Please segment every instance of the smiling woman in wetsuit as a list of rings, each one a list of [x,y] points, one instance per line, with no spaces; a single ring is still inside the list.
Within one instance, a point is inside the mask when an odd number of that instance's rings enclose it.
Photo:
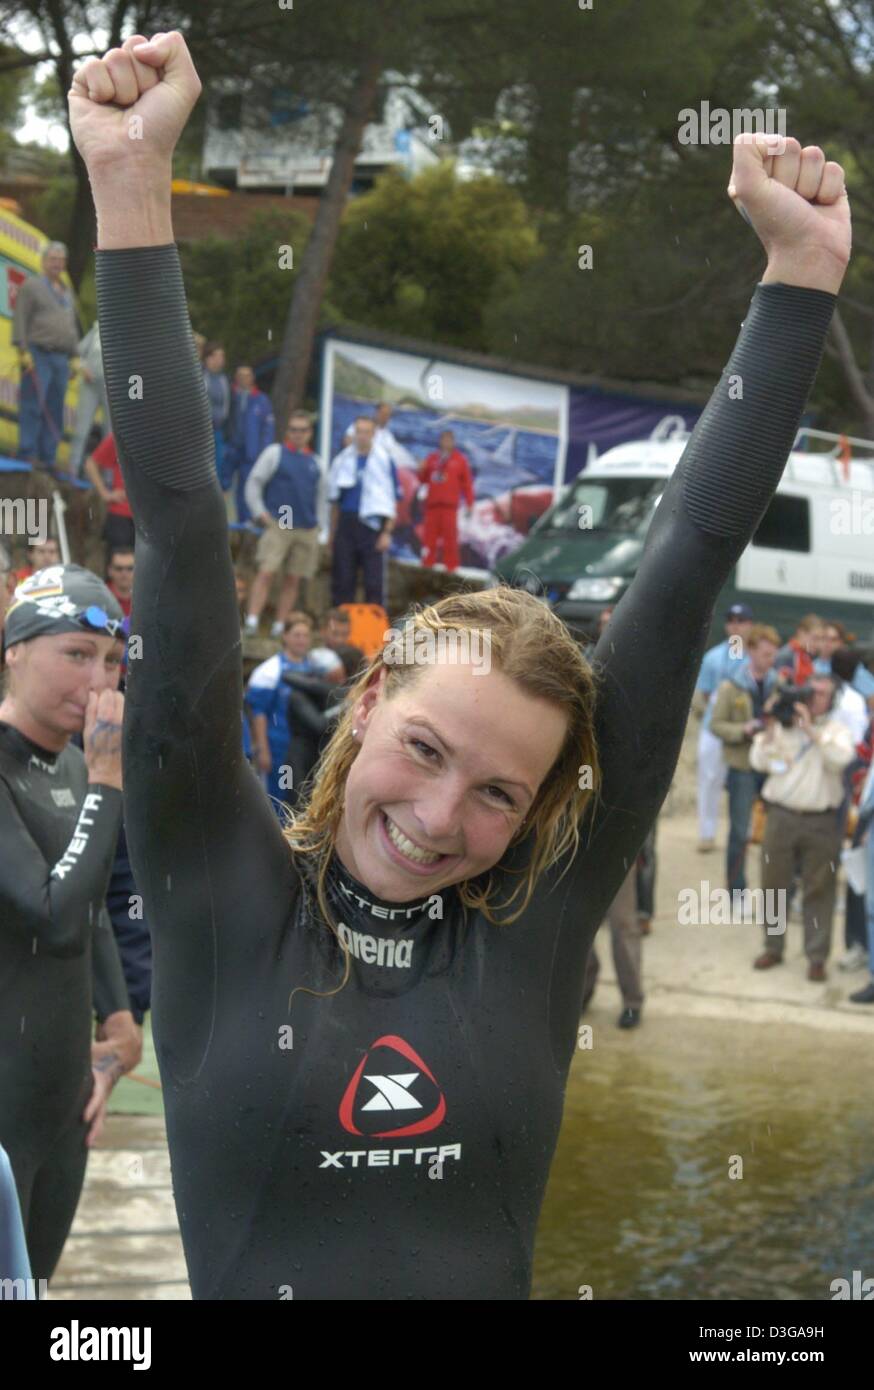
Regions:
[[[56,565],[37,571],[16,588],[4,623],[6,686],[0,709],[0,1141],[7,1151],[18,1188],[33,1278],[49,1280],[64,1246],[83,1183],[88,1150],[100,1134],[109,1093],[120,1075],[138,1062],[141,1048],[111,927],[103,908],[121,816],[121,724],[123,700],[117,689],[123,646],[122,611],[107,587],[94,575],[76,565]],[[91,1044],[91,1017],[96,1009],[105,1041]],[[71,743],[71,735],[83,732],[84,754]]]
[[[132,859],[155,939],[153,1024],[163,1081],[177,1207],[194,1298],[517,1299],[528,1297],[536,1223],[556,1145],[591,939],[659,809],[675,767],[715,599],[777,487],[816,368],[850,250],[849,212],[841,168],[793,140],[773,159],[758,138],[735,146],[730,194],[743,204],[769,255],[729,365],[661,498],[637,576],[587,665],[561,623],[536,599],[507,589],[449,598],[411,619],[411,644],[395,641],[358,681],[318,772],[311,799],[285,837],[240,749],[241,639],[222,495],[214,473],[212,433],[170,220],[171,153],[201,87],[183,39],[178,33],[134,39],[78,70],[69,98],[73,136],[89,169],[98,221],[97,283],[106,383],[139,543],[133,625],[144,654],[131,668],[125,715],[126,814]],[[143,138],[128,138],[132,115]]]

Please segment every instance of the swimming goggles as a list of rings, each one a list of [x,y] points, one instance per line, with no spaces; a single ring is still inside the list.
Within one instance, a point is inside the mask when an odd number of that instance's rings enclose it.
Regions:
[[[113,619],[101,608],[96,605],[91,605],[74,615],[74,620],[81,626],[94,630],[107,633],[113,637],[124,636],[123,627],[124,619]]]

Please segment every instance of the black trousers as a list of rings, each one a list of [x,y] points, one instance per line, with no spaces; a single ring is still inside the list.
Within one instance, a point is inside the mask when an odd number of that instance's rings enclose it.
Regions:
[[[364,602],[385,606],[384,584],[385,568],[385,554],[375,549],[379,533],[364,525],[356,514],[341,512],[333,544],[332,575],[332,602],[334,606],[355,602],[359,568],[362,573],[364,589]]]

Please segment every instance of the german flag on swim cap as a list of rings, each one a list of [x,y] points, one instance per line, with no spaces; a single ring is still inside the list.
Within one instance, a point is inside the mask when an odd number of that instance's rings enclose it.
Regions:
[[[46,634],[85,631],[124,639],[122,628],[124,615],[120,605],[105,583],[89,570],[74,564],[50,566],[34,573],[17,586],[6,614],[3,635],[3,648]]]

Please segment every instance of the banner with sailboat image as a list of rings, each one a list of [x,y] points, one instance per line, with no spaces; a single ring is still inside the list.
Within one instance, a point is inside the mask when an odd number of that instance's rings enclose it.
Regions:
[[[452,430],[456,448],[467,457],[473,478],[475,501],[469,513],[464,505],[459,508],[458,529],[461,569],[491,570],[497,561],[520,545],[531,525],[549,506],[562,483],[567,437],[568,389],[561,385],[362,343],[331,334],[325,340],[322,376],[320,452],[327,464],[343,447],[348,430],[358,415],[374,415],[380,403],[393,407],[388,427],[395,443],[392,450],[402,493],[392,551],[396,559],[420,562],[423,539],[424,503],[419,475],[424,460],[438,449],[441,432]]]

